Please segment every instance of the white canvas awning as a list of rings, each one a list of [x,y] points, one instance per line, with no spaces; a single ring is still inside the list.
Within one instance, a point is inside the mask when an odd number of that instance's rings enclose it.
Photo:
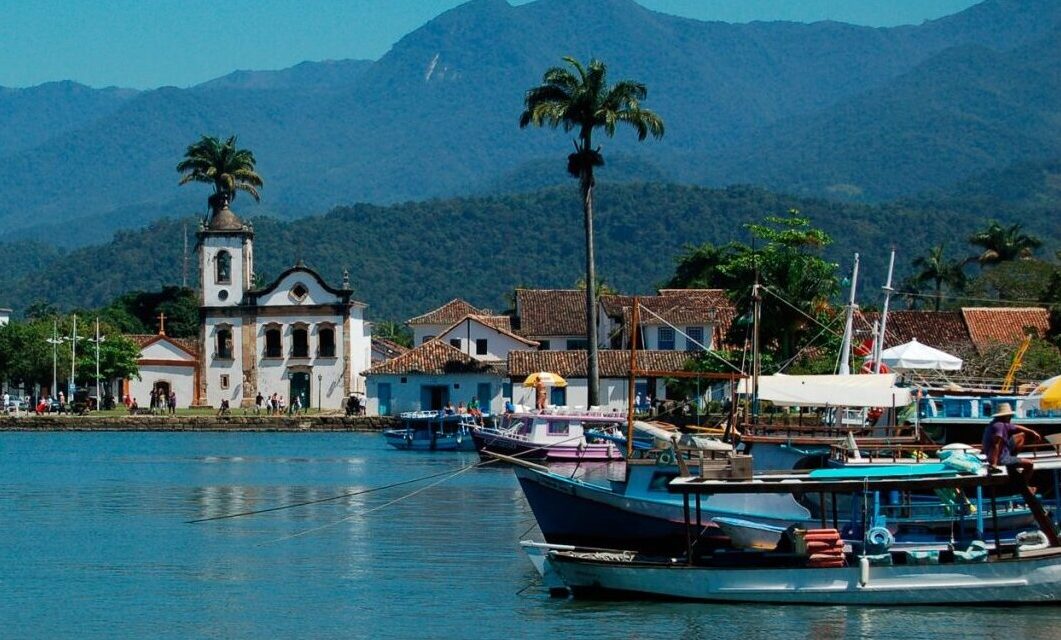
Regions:
[[[909,369],[960,370],[963,364],[962,359],[942,351],[920,343],[916,340],[881,351],[881,362],[892,369]]]
[[[759,380],[759,398],[781,406],[832,407],[888,407],[892,406],[901,407],[910,404],[912,400],[910,389],[895,386],[896,375],[890,374],[836,375],[778,375],[762,376]],[[751,393],[751,380],[742,379],[739,386],[739,393]]]

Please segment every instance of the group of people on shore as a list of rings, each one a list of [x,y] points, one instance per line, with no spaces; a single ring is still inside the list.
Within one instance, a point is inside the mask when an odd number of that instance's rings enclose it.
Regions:
[[[167,415],[175,415],[177,406],[177,396],[175,390],[169,390],[167,394],[166,389],[160,387],[151,390],[149,397],[148,412],[153,415],[158,414]],[[140,413],[141,409],[136,398],[131,397],[127,393],[123,399],[123,403],[129,414],[135,414]]]
[[[269,396],[265,396],[259,391],[255,399],[254,413],[257,415],[264,413],[271,416],[281,415],[285,414],[290,415],[305,413],[308,408],[301,395],[295,395],[288,404],[283,396],[275,392]]]

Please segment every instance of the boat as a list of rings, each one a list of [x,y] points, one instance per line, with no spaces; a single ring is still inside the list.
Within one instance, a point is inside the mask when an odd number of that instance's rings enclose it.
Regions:
[[[1008,403],[1015,411],[1014,422],[1032,429],[1045,436],[1061,433],[1061,409],[1040,409],[1036,398],[1028,396],[977,391],[960,392],[955,390],[941,392],[930,390],[918,402],[918,416],[922,429],[929,438],[938,443],[980,442],[984,429],[991,419],[992,414],[1003,403]]]
[[[587,437],[586,429],[591,428],[595,430],[616,429],[626,421],[626,415],[615,412],[578,410],[562,408],[553,408],[540,411],[507,413],[502,415],[496,426],[476,426],[472,431],[475,447],[486,460],[490,453],[499,453],[527,460],[574,461],[602,461],[622,459],[623,454],[613,442],[599,441]]]
[[[806,473],[745,480],[732,480],[691,477],[672,480],[670,490],[681,495],[686,508],[687,550],[681,557],[663,556],[622,549],[555,548],[546,550],[543,568],[564,583],[576,597],[617,593],[682,600],[845,605],[930,605],[1015,602],[1022,604],[1056,602],[1061,598],[1061,545],[1053,525],[1029,489],[1018,479],[999,474],[980,475],[959,473],[951,476],[811,479]],[[733,493],[775,493],[781,487],[802,493],[851,493],[864,495],[868,491],[987,490],[993,495],[1000,488],[1014,488],[1028,501],[1040,529],[1007,546],[1000,543],[996,529],[994,547],[990,552],[981,540],[963,548],[900,549],[876,548],[867,541],[849,552],[842,543],[837,528],[791,531],[774,549],[697,548],[693,536],[692,497]]]
[[[396,449],[426,451],[474,451],[475,447],[471,431],[477,424],[474,417],[468,414],[449,414],[443,411],[418,411],[399,414],[403,424],[401,428],[384,430],[383,434],[388,444]]]

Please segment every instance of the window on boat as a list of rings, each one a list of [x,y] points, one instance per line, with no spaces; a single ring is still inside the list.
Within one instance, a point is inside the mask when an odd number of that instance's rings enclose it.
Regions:
[[[476,355],[487,355],[488,351],[488,339],[476,339]]]
[[[569,423],[566,421],[548,421],[548,435],[567,435],[569,432]]]
[[[333,327],[329,326],[323,326],[319,329],[318,336],[318,349],[320,357],[330,358],[335,357],[335,332]]]
[[[649,489],[655,491],[668,491],[668,484],[677,477],[677,473],[669,472],[662,472],[658,471],[653,473],[649,483]]]
[[[944,415],[949,418],[966,417],[972,417],[971,401],[964,399],[958,399],[954,400],[944,400]]]
[[[658,344],[657,346],[659,350],[675,350],[675,333],[673,328],[669,327],[658,327]]]
[[[265,350],[265,357],[270,358],[278,358],[282,357],[282,336],[280,327],[276,324],[266,329],[265,334],[266,341]]]
[[[697,351],[704,350],[704,337],[704,328],[699,326],[695,327],[686,327],[685,333],[687,334],[686,345],[686,351]]]

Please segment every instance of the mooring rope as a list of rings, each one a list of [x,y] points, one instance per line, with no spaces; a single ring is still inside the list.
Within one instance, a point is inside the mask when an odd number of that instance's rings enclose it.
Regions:
[[[318,499],[287,504],[261,509],[202,518],[185,521],[186,524],[196,524],[205,522],[249,516],[307,506],[339,500],[345,498],[363,495],[446,476],[442,481],[429,485],[423,489],[429,488],[469,470],[497,462],[499,460],[495,458],[460,467],[456,470],[450,469],[436,473],[384,485],[336,495]],[[543,445],[514,454],[508,457],[517,458],[553,446],[576,440],[584,436],[576,436],[557,442]],[[419,493],[422,489],[406,495],[406,497]]]

